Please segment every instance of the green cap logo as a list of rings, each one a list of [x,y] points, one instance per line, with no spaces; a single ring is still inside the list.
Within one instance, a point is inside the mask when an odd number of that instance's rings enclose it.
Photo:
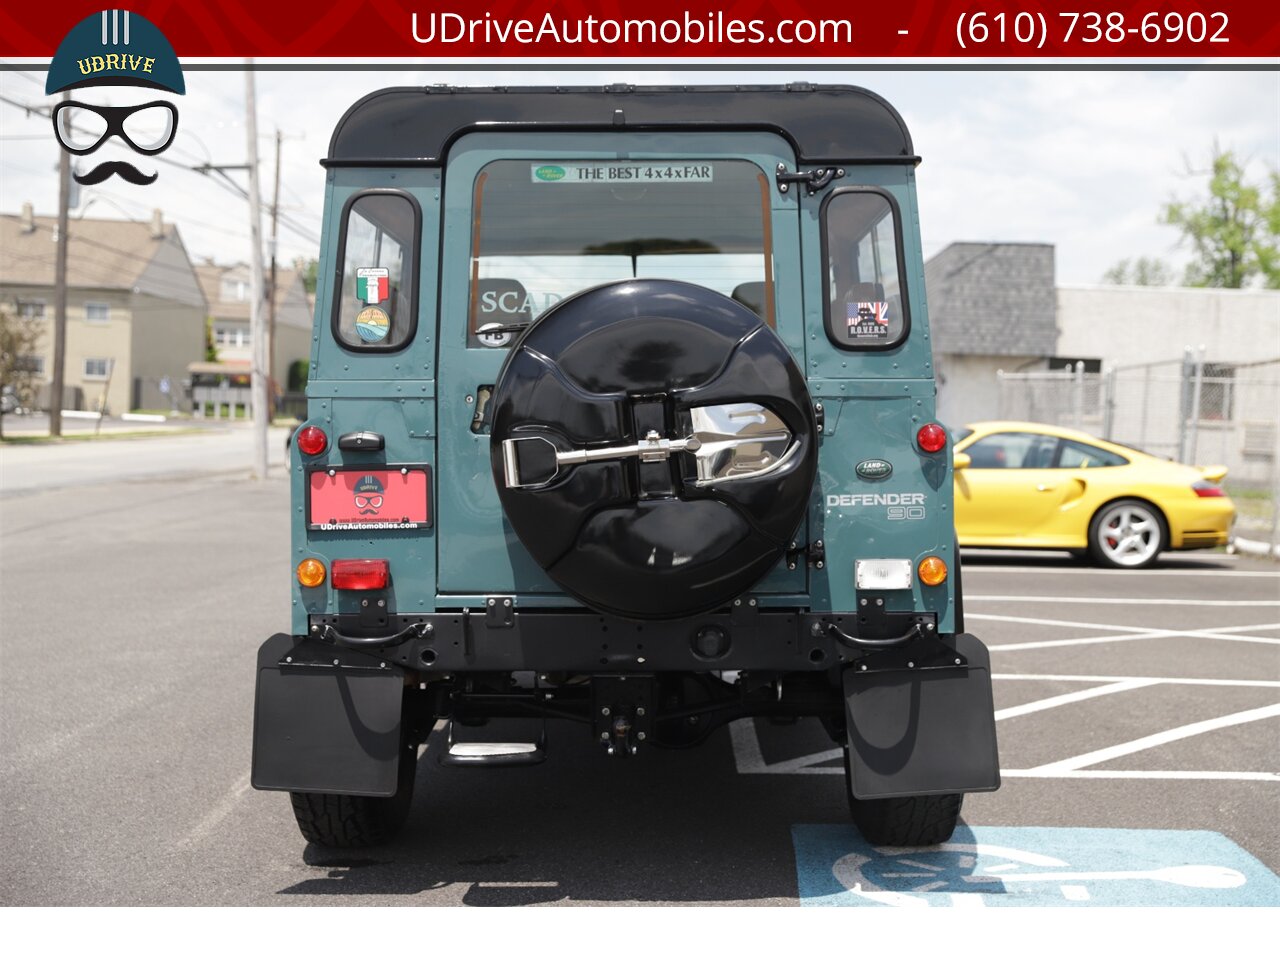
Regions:
[[[535,171],[535,175],[537,179],[548,182],[553,182],[561,180],[566,176],[566,172],[564,168],[556,165],[544,165],[539,167]]]

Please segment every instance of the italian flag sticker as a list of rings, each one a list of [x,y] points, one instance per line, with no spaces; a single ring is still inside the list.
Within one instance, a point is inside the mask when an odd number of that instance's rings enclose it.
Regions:
[[[389,295],[389,270],[385,268],[359,268],[357,272],[356,293],[357,298],[367,304],[373,304],[387,299]]]

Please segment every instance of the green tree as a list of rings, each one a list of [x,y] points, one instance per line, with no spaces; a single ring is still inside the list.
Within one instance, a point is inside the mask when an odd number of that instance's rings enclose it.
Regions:
[[[304,284],[305,291],[309,294],[314,294],[317,288],[318,274],[318,260],[314,258],[306,260],[300,257],[294,261],[295,268],[301,276]]]
[[[19,402],[31,406],[31,395],[35,385],[36,368],[31,359],[37,352],[41,333],[42,322],[34,318],[13,315],[0,310],[0,394],[10,387]],[[0,439],[3,439],[3,412],[0,408]]]
[[[205,321],[205,329],[204,358],[206,362],[218,362],[219,358],[214,336],[214,321],[212,316],[206,316]]]
[[[1174,274],[1169,265],[1159,258],[1138,257],[1136,260],[1122,259],[1105,271],[1102,278],[1104,283],[1122,285],[1151,286],[1169,286],[1174,284]]]
[[[1163,208],[1162,221],[1179,229],[1184,240],[1189,240],[1196,257],[1186,269],[1185,281],[1188,286],[1238,288],[1245,287],[1258,277],[1268,288],[1280,288],[1280,174],[1272,170],[1263,186],[1246,182],[1244,168],[1231,151],[1223,151],[1214,143],[1211,170],[1199,172],[1208,174],[1208,196],[1193,200],[1172,200]]]

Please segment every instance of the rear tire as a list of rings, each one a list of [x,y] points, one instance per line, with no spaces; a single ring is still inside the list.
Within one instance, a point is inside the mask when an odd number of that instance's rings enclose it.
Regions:
[[[861,800],[853,796],[848,750],[846,746],[845,754],[846,793],[853,822],[868,843],[878,846],[909,847],[931,846],[945,842],[953,835],[960,813],[964,795],[960,793],[865,800]]]
[[[1167,527],[1160,511],[1147,502],[1135,499],[1121,499],[1105,505],[1092,519],[1089,530],[1089,554],[1096,563],[1104,567],[1134,569],[1150,567],[1169,543]]]
[[[294,792],[290,793],[294,815],[301,833],[307,841],[326,847],[339,848],[375,846],[387,843],[398,834],[410,812],[417,762],[417,745],[409,744],[404,749],[400,758],[396,793],[389,797],[376,797]]]

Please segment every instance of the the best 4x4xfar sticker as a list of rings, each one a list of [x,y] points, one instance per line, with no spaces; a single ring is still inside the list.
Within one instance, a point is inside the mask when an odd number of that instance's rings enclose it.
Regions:
[[[387,299],[389,295],[389,270],[385,268],[359,268],[357,272],[356,291],[356,297],[366,304],[374,304]]]
[[[887,339],[889,332],[889,304],[883,300],[872,302],[847,302],[847,333],[852,339]]]

